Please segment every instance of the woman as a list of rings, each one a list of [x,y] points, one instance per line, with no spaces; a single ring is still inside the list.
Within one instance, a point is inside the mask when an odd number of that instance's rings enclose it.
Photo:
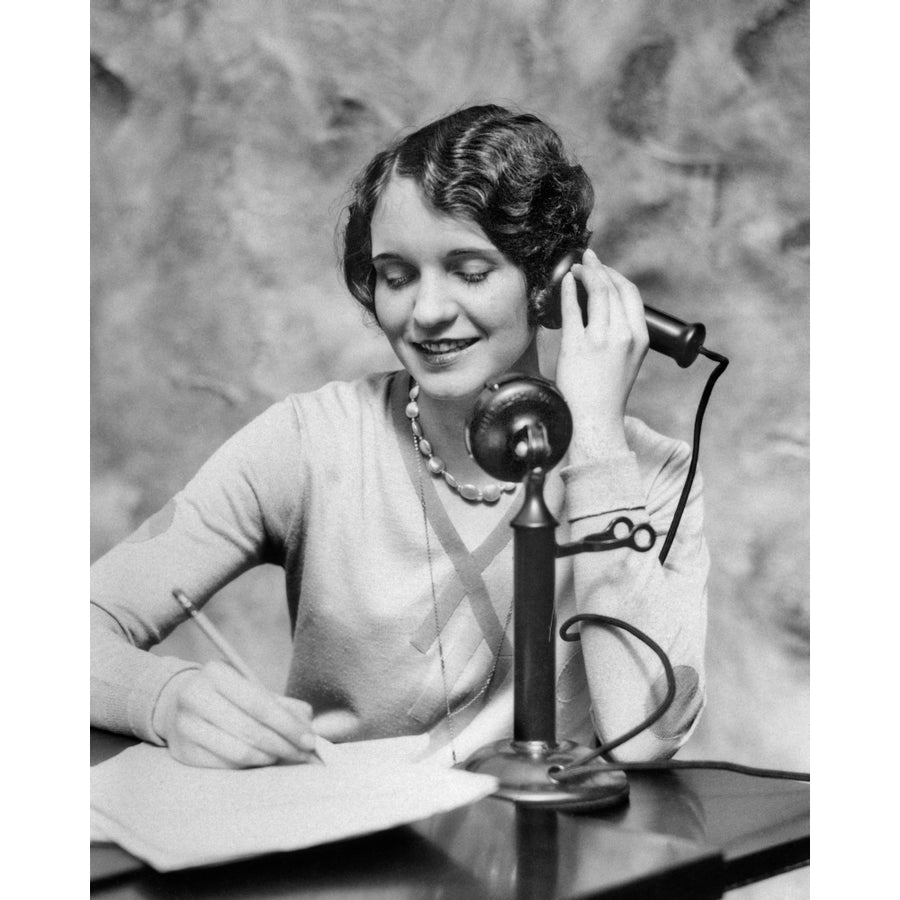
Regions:
[[[92,567],[92,723],[167,745],[174,757],[192,765],[237,767],[309,761],[316,734],[339,741],[428,732],[434,752],[451,763],[512,732],[512,532],[509,524],[521,495],[514,484],[495,484],[466,453],[463,426],[484,383],[508,371],[538,375],[537,341],[552,263],[561,252],[586,245],[593,192],[583,169],[568,162],[557,134],[534,116],[487,106],[464,109],[394,143],[376,156],[356,181],[344,231],[344,276],[351,293],[374,316],[404,368],[290,397],[272,407],[227,442],[171,502]],[[686,473],[689,449],[625,415],[626,401],[648,346],[638,289],[588,251],[562,282],[562,340],[555,379],[572,412],[574,431],[567,458],[548,477],[545,493],[563,543],[602,529],[623,512],[665,534]],[[665,567],[652,554],[621,550],[559,559],[556,572],[559,621],[576,612],[599,612],[626,620],[654,638],[670,654],[679,687],[675,703],[651,729],[620,746],[617,759],[670,757],[686,740],[702,709],[707,559],[698,479]],[[250,683],[222,662],[199,665],[145,652],[185,618],[171,591],[178,586],[200,605],[243,570],[264,562],[284,566],[294,645],[284,698]],[[586,625],[580,644],[557,642],[558,736],[584,743],[616,737],[648,714],[665,691],[657,657],[629,637]],[[575,278],[588,288],[588,321],[584,326],[576,297]]]

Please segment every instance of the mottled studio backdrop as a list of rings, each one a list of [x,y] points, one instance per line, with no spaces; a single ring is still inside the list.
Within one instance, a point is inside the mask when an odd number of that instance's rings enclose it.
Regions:
[[[707,412],[701,455],[713,565],[710,587],[709,704],[704,721],[682,756],[724,758],[758,765],[808,767],[808,242],[808,4],[783,0],[535,0],[228,2],[125,0],[92,4],[93,400],[93,554],[97,557],[165,503],[222,440],[285,393],[395,365],[390,350],[340,286],[333,231],[349,179],[380,145],[397,133],[469,102],[508,101],[543,115],[561,130],[595,182],[594,245],[601,257],[641,285],[646,302],[708,326],[707,346],[731,358]],[[281,688],[290,646],[280,573],[267,569],[247,574],[213,601],[207,609],[271,686]],[[702,358],[688,371],[651,353],[632,395],[631,410],[659,430],[690,440],[694,411],[711,364]],[[208,659],[203,640],[186,624],[165,643],[164,651]],[[246,603],[257,625],[252,637],[233,628],[238,603]]]

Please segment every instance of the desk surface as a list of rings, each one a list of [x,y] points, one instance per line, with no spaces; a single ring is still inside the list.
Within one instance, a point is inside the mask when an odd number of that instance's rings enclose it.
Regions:
[[[579,815],[519,807],[502,799],[488,798],[470,806],[390,831],[311,849],[268,856],[246,862],[160,875],[112,844],[91,846],[92,895],[107,900],[130,898],[346,898],[496,898],[613,897],[617,898],[720,897],[725,890],[802,865],[809,860],[809,786],[804,783],[764,779],[716,770],[683,770],[669,773],[629,773],[630,797],[626,805],[599,813]],[[129,738],[91,730],[91,765],[135,742]]]

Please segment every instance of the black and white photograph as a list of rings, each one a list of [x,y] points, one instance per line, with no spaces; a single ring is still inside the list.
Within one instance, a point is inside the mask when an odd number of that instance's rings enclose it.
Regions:
[[[92,0],[90,7],[90,895],[101,900],[128,898],[704,898],[800,900],[810,897],[810,391],[810,3],[806,0],[253,0]]]

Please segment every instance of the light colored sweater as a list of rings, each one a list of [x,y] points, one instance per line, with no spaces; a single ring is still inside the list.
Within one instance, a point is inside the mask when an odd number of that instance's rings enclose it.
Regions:
[[[294,647],[284,693],[312,703],[317,731],[334,742],[429,732],[433,749],[449,748],[445,683],[449,691],[454,749],[460,760],[485,743],[512,735],[512,627],[506,628],[512,596],[512,519],[517,501],[478,548],[466,548],[450,521],[427,473],[420,479],[405,407],[409,376],[402,372],[331,384],[275,404],[223,445],[173,500],[92,566],[92,724],[161,744],[152,724],[153,709],[168,679],[197,664],[145,652],[186,618],[170,592],[178,585],[201,606],[225,584],[253,565],[270,562],[283,567]],[[562,558],[556,564],[558,622],[577,612],[600,612],[622,618],[645,631],[667,650],[678,675],[679,698],[651,733],[628,743],[632,756],[669,756],[687,739],[702,707],[708,557],[703,537],[699,478],[665,566],[656,559],[680,492],[689,459],[688,448],[629,418],[625,424],[631,454],[575,469],[564,464],[549,474],[544,496],[560,525],[556,537],[559,544],[600,530],[625,509],[635,522],[651,520],[661,542],[647,554],[625,549]],[[595,731],[608,740],[645,717],[665,691],[657,658],[626,634],[585,628],[582,643],[557,642],[557,735],[588,744]],[[424,490],[430,532],[427,543],[419,489]]]

